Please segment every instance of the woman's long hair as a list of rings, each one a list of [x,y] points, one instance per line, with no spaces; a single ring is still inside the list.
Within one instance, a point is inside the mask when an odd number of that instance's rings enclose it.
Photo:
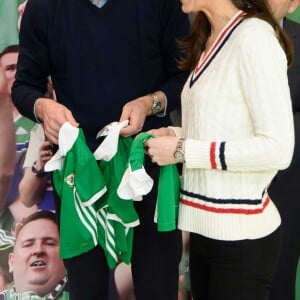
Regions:
[[[199,12],[195,17],[192,23],[190,35],[184,39],[178,41],[179,45],[182,50],[183,56],[178,61],[179,68],[182,70],[190,71],[194,69],[198,63],[201,53],[205,50],[206,44],[211,32],[211,26],[206,16],[203,12]],[[232,3],[239,9],[247,13],[244,18],[256,17],[269,23],[274,29],[280,44],[285,52],[287,57],[288,65],[289,67],[292,63],[293,59],[293,47],[291,42],[272,14],[267,0],[232,0]]]

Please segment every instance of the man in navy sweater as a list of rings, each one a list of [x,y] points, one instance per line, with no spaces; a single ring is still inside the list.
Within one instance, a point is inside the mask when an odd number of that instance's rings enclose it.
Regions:
[[[176,40],[185,36],[189,30],[188,16],[182,13],[179,0],[106,0],[102,1],[84,0],[29,0],[22,19],[20,33],[20,52],[17,72],[13,90],[13,101],[23,115],[42,122],[46,136],[51,142],[58,144],[58,131],[66,121],[83,129],[89,146],[92,151],[97,147],[96,133],[109,122],[128,119],[130,124],[120,132],[124,136],[132,136],[143,130],[170,125],[169,112],[179,104],[181,90],[187,75],[179,71],[176,64],[179,53]],[[178,230],[166,233],[159,233],[153,220],[156,200],[157,184],[150,193],[140,202],[135,205],[141,224],[135,228],[132,267],[136,299],[147,300],[173,300],[177,299],[178,279],[178,266],[181,255],[181,234]],[[71,299],[107,299],[108,269],[102,249],[97,247],[87,253],[65,260],[70,282]],[[51,76],[58,102],[44,97],[48,76]],[[147,171],[153,179],[157,179],[159,169],[148,161]],[[57,211],[59,215],[59,200]]]

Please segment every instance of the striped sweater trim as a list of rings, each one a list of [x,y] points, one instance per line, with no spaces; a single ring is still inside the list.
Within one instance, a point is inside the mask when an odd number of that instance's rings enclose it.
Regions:
[[[181,194],[180,203],[184,205],[203,210],[216,213],[222,213],[245,214],[258,214],[263,212],[270,202],[270,199],[267,195],[261,199],[220,199],[208,197],[203,195],[185,191],[181,189]]]
[[[217,148],[217,142],[212,142],[210,146],[210,158],[211,168],[214,169],[218,169],[227,170],[227,166],[225,156],[225,142],[221,142]]]
[[[202,74],[211,63],[214,59],[220,50],[222,49],[226,42],[234,31],[243,20],[244,19],[239,19],[246,14],[245,12],[241,11],[239,11],[225,27],[221,32],[218,37],[210,51],[207,54],[202,61],[202,56],[194,71],[192,74],[190,81],[190,89],[192,86]]]

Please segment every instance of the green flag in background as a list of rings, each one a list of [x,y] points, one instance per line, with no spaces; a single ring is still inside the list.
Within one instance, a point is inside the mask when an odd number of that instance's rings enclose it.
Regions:
[[[15,44],[18,44],[18,31],[17,27],[18,15],[18,5],[24,2],[24,0],[0,0],[0,52],[2,52],[7,46]]]
[[[288,15],[287,18],[288,18],[296,22],[300,23],[300,6],[299,6],[294,13]]]

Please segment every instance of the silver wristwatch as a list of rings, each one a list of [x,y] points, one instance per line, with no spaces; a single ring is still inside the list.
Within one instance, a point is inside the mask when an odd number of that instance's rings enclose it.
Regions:
[[[178,164],[179,163],[184,163],[185,161],[185,154],[183,148],[183,144],[185,140],[186,139],[180,138],[177,143],[176,149],[174,153],[174,156]]]
[[[158,96],[154,94],[150,94],[149,96],[151,97],[153,101],[152,106],[152,115],[155,115],[161,112],[161,102],[158,97]]]

